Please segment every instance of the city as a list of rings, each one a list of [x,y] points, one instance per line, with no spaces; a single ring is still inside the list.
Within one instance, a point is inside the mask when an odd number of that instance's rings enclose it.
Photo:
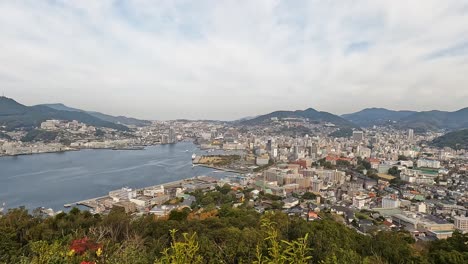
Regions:
[[[0,1],[0,213],[0,264],[429,264],[468,264],[468,17],[467,0],[355,1],[217,0],[41,0]]]
[[[169,215],[171,211],[191,206],[195,198],[190,194],[197,190],[208,192],[225,185],[236,191],[237,202],[233,206],[247,204],[259,212],[280,209],[289,215],[294,214],[310,221],[320,219],[318,212],[324,211],[342,215],[345,223],[364,233],[377,230],[400,229],[411,232],[415,239],[441,239],[449,237],[456,230],[468,232],[467,203],[467,187],[468,153],[465,149],[437,148],[428,143],[442,134],[433,132],[415,133],[413,129],[401,130],[386,126],[352,130],[350,137],[332,137],[339,129],[332,123],[310,123],[307,119],[291,117],[272,117],[264,123],[253,125],[244,122],[182,121],[156,121],[143,127],[130,126],[131,131],[121,132],[113,129],[97,128],[76,121],[48,120],[41,123],[39,130],[59,135],[54,140],[26,142],[17,139],[25,138],[25,131],[5,132],[13,140],[4,140],[0,145],[1,155],[16,155],[89,149],[99,149],[143,151],[145,146],[164,144],[175,144],[179,141],[194,141],[205,154],[192,156],[193,166],[205,166],[220,170],[236,172],[238,176],[218,179],[201,175],[195,178],[138,189],[124,187],[119,190],[109,190],[108,196],[75,202],[88,207],[95,213],[105,213],[115,206],[123,207],[127,213],[152,214],[163,217]],[[251,190],[247,196],[242,190]],[[172,203],[182,198],[184,202]]]

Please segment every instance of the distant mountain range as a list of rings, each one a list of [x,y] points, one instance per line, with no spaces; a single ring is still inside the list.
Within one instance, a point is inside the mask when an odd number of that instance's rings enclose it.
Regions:
[[[391,124],[398,128],[407,129],[411,128],[416,131],[437,130],[446,129],[451,130],[455,130],[464,128],[468,128],[468,108],[461,109],[453,112],[432,110],[434,111],[424,111],[420,112],[414,111],[397,111],[380,108],[368,108],[355,113],[342,115],[343,118],[358,125],[365,127],[376,125],[382,125]]]
[[[75,120],[93,126],[111,128],[118,130],[125,131],[130,130],[127,126],[104,120],[83,111],[77,111],[61,110],[60,107],[64,107],[68,109],[66,106],[60,106],[56,105],[58,109],[43,105],[27,106],[21,104],[12,99],[5,97],[0,97],[0,126],[4,126],[6,130],[12,130],[18,128],[24,128],[28,129],[40,126],[41,122],[51,119],[68,120]]]
[[[365,127],[369,127],[375,125],[382,125],[399,120],[415,113],[418,113],[415,111],[398,111],[390,110],[383,108],[367,108],[358,112],[347,114],[342,115],[343,118],[360,126]]]
[[[82,112],[83,112],[100,119],[106,121],[118,124],[131,125],[139,126],[143,126],[151,124],[151,122],[147,120],[142,120],[129,117],[121,116],[113,116],[105,114],[98,112],[91,111],[87,111],[66,106],[66,105],[62,104],[58,103],[60,104],[43,104],[40,106],[45,106],[54,109],[63,111]]]
[[[239,124],[244,125],[254,125],[259,124],[266,123],[270,122],[272,118],[276,118],[280,119],[285,118],[307,118],[311,122],[320,122],[331,123],[338,127],[345,127],[358,128],[357,125],[339,116],[326,112],[318,111],[312,108],[309,108],[305,110],[287,111],[277,111],[267,114],[248,119],[243,119],[239,121]]]

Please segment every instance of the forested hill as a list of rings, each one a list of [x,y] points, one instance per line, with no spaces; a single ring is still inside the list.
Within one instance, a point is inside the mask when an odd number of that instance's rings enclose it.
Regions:
[[[416,244],[410,234],[405,232],[383,231],[370,235],[363,235],[336,221],[336,216],[321,212],[322,220],[308,222],[299,217],[290,217],[280,211],[261,215],[254,210],[245,207],[233,208],[229,205],[225,205],[218,209],[172,211],[167,219],[155,219],[152,215],[136,217],[128,215],[122,210],[113,210],[107,215],[93,215],[87,211],[80,211],[76,208],[67,213],[61,213],[54,217],[45,217],[36,211],[33,216],[23,209],[14,209],[0,216],[0,263],[110,263],[114,264],[173,263],[181,264],[190,263],[318,263],[322,264],[335,263],[351,264],[356,263],[392,263],[457,264],[468,263],[468,236],[455,233],[453,237],[446,240]]]
[[[351,122],[342,118],[342,117],[326,112],[316,110],[312,108],[309,108],[305,110],[287,111],[278,111],[272,112],[268,114],[262,115],[249,119],[243,119],[239,124],[246,125],[256,125],[271,122],[272,118],[284,119],[285,118],[302,118],[307,119],[311,122],[318,122],[331,123],[338,127],[357,128],[359,127]]]
[[[342,115],[342,117],[352,122],[365,127],[376,125],[391,125],[403,129],[408,129],[410,128],[420,132],[430,130],[440,130],[447,129],[452,130],[468,128],[468,108],[464,108],[453,112],[436,110],[416,112],[417,111],[395,111],[382,108],[368,108],[355,113]]]
[[[432,145],[442,148],[445,147],[449,147],[453,149],[468,149],[468,129],[464,129],[462,130],[450,132],[433,140]]]
[[[383,108],[367,108],[358,112],[347,114],[342,115],[343,118],[356,124],[363,127],[370,127],[374,125],[383,125],[397,121],[412,114],[417,113],[414,111],[399,111],[391,110]]]
[[[5,97],[0,97],[0,126],[4,126],[7,130],[11,130],[19,128],[24,128],[28,129],[40,126],[41,122],[51,119],[68,120],[70,121],[75,120],[90,125],[98,127],[105,127],[125,131],[130,130],[126,126],[102,120],[84,112],[65,111],[59,110],[44,106],[36,105],[38,106],[26,106],[19,103],[12,99]]]
[[[142,120],[134,118],[123,116],[114,116],[94,111],[87,111],[75,108],[69,107],[63,104],[59,103],[57,104],[43,104],[40,106],[44,106],[58,110],[66,111],[79,112],[87,113],[88,114],[104,121],[111,122],[117,124],[131,125],[140,126],[146,126],[151,124],[151,122],[147,120]]]

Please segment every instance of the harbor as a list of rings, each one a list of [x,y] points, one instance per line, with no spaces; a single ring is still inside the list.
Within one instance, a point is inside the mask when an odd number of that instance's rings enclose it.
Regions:
[[[58,154],[54,153],[37,155],[29,155],[14,157],[4,157],[0,159],[1,174],[6,176],[0,178],[0,201],[5,203],[5,209],[23,206],[31,210],[40,207],[51,208],[56,211],[63,210],[66,203],[73,207],[76,203],[92,205],[89,201],[93,197],[107,197],[110,190],[115,190],[127,186],[137,189],[142,189],[163,184],[167,185],[178,181],[202,175],[218,178],[222,178],[236,173],[223,171],[215,173],[216,169],[199,166],[192,167],[192,154],[200,155],[204,152],[200,150],[191,142],[181,142],[177,144],[150,146],[138,151],[113,151],[97,149],[66,152]]]

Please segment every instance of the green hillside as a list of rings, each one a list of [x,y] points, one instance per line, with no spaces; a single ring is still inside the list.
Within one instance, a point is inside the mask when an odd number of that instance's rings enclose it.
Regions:
[[[464,129],[462,130],[450,132],[433,140],[432,143],[434,146],[441,147],[449,147],[455,149],[468,149],[468,129]]]

